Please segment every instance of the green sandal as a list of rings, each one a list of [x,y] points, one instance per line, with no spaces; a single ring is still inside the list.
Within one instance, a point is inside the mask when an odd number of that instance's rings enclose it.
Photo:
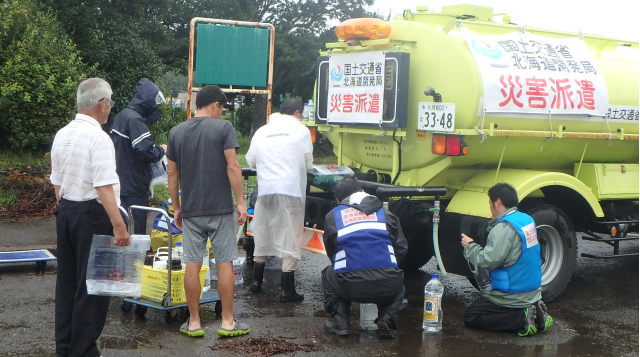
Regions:
[[[189,323],[189,319],[187,319],[187,321],[181,325],[180,330],[180,332],[188,336],[193,337],[204,337],[205,333],[205,330],[201,328],[194,330],[190,330],[188,329]]]
[[[234,319],[235,325],[236,326],[232,329],[225,329],[221,327],[217,330],[217,332],[218,336],[223,337],[232,337],[249,334],[250,330],[250,328],[248,324],[238,322]]]

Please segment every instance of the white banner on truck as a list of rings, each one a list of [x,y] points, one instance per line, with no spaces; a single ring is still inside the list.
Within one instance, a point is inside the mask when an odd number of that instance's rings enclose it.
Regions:
[[[377,124],[382,122],[384,83],[384,74],[385,56],[382,51],[349,54],[333,55],[329,56],[329,77],[327,119],[328,123],[356,123]]]
[[[486,112],[564,114],[605,116],[608,106],[608,91],[603,77],[596,66],[595,58],[582,39],[576,38],[555,38],[539,36],[526,32],[519,32],[500,35],[480,35],[465,29],[464,36],[480,70],[483,79],[484,95],[483,107]]]

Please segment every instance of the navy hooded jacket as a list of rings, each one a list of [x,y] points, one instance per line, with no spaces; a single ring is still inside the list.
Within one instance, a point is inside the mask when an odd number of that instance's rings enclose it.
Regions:
[[[151,164],[160,161],[165,154],[163,148],[156,145],[147,125],[155,122],[160,119],[160,114],[156,100],[159,90],[158,86],[148,79],[144,78],[138,81],[134,97],[125,108],[114,117],[113,123],[110,133],[116,152],[116,169],[120,180],[121,190],[120,196],[141,197],[148,197],[151,178]]]

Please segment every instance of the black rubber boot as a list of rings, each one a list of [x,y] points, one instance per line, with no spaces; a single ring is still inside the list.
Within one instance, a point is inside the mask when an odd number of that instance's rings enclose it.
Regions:
[[[397,333],[396,326],[392,318],[386,315],[381,318],[376,318],[375,322],[377,326],[377,334],[379,338],[384,339],[393,339],[397,337]]]
[[[281,272],[281,288],[282,292],[279,298],[279,302],[295,302],[304,300],[304,296],[302,294],[298,294],[295,289],[294,274],[296,272]]]
[[[252,237],[244,237],[243,243],[243,247],[246,253],[246,263],[250,265],[254,263],[254,253],[255,245],[254,241]]]
[[[263,281],[263,276],[266,263],[255,262],[254,264],[253,271],[253,281],[250,286],[249,290],[253,293],[257,293],[261,291],[262,290],[261,286]]]
[[[348,336],[350,333],[349,326],[350,308],[350,304],[347,302],[340,302],[338,305],[336,310],[333,314],[333,319],[325,321],[325,329],[329,332],[333,333],[339,336]]]

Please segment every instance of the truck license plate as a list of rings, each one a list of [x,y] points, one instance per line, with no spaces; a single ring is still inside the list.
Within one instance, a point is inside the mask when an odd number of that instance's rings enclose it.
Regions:
[[[455,129],[455,103],[420,102],[418,110],[418,130],[431,131],[453,132]]]

